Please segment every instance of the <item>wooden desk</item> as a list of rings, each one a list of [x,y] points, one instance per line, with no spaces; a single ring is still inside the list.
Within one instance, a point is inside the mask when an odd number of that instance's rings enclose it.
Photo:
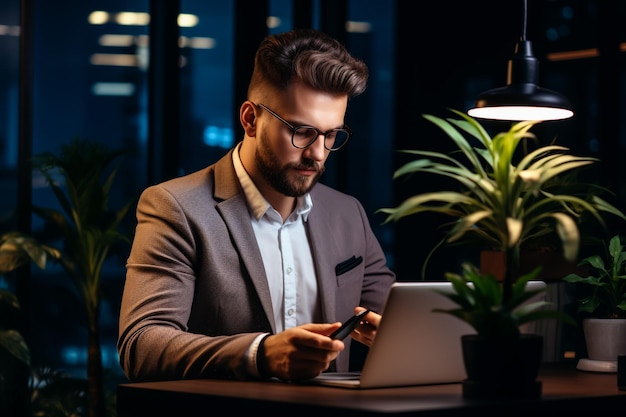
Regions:
[[[340,416],[489,416],[583,416],[622,415],[626,409],[626,391],[618,390],[616,373],[591,373],[575,370],[573,363],[546,365],[540,375],[543,387],[541,400],[489,401],[470,401],[462,398],[461,384],[452,384],[361,390],[289,384],[278,382],[249,382],[210,380],[194,380],[123,384],[118,386],[117,397],[118,417],[173,416],[204,416],[224,415],[233,416],[254,415],[261,416],[295,414],[317,415],[321,417]]]

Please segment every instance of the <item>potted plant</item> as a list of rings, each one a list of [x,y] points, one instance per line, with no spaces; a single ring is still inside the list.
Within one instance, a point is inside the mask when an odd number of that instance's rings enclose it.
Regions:
[[[590,216],[603,226],[603,214],[610,213],[626,220],[622,212],[599,196],[595,184],[562,181],[597,159],[570,155],[567,148],[554,144],[539,146],[521,154],[518,146],[522,140],[537,139],[529,130],[538,122],[525,121],[512,124],[508,131],[498,133],[492,138],[476,120],[461,112],[452,110],[459,118],[444,119],[430,115],[423,116],[445,132],[458,148],[458,152],[451,154],[422,150],[408,150],[402,151],[418,157],[399,168],[394,174],[394,179],[409,174],[424,173],[442,176],[456,182],[459,188],[418,194],[410,197],[396,207],[378,210],[388,215],[385,222],[396,221],[408,216],[426,212],[441,213],[454,219],[449,224],[442,242],[449,243],[456,242],[475,243],[504,253],[505,269],[501,285],[493,274],[480,273],[477,268],[464,267],[463,278],[449,273],[446,278],[456,278],[455,290],[460,309],[453,314],[468,321],[478,321],[480,312],[489,311],[497,312],[496,316],[485,316],[491,320],[498,315],[509,324],[504,327],[495,326],[490,334],[484,334],[483,327],[477,328],[478,334],[496,345],[504,340],[509,344],[520,340],[519,333],[510,329],[520,324],[510,320],[511,310],[524,295],[526,281],[537,276],[540,269],[536,269],[523,279],[516,274],[522,248],[526,245],[534,244],[547,237],[557,237],[565,260],[576,261],[580,244],[580,222]],[[506,391],[504,384],[498,395],[516,395],[514,390]],[[518,395],[532,395],[537,391],[532,387]],[[484,391],[478,388],[467,390],[480,396]],[[543,313],[536,318],[547,318],[551,313]],[[467,289],[470,283],[475,286],[473,290]],[[498,384],[490,384],[491,389]]]
[[[541,392],[541,383],[536,380],[542,360],[543,338],[537,334],[520,332],[523,325],[542,319],[559,319],[571,324],[576,324],[569,316],[555,309],[550,309],[551,303],[535,297],[545,290],[545,287],[534,289],[527,288],[528,281],[535,279],[540,267],[520,277],[512,284],[510,296],[506,300],[503,296],[503,288],[493,275],[481,272],[478,268],[469,262],[464,262],[461,273],[446,272],[445,278],[453,284],[453,292],[440,292],[459,306],[448,309],[438,309],[434,311],[453,315],[466,322],[475,329],[476,333],[461,336],[462,349],[467,378],[463,383],[463,395],[468,398],[537,398]]]
[[[603,245],[604,250],[602,254],[591,255],[581,260],[579,264],[589,266],[589,273],[584,276],[577,274],[569,274],[563,278],[566,282],[578,284],[582,284],[588,292],[577,301],[578,311],[584,314],[582,321],[583,330],[588,357],[579,360],[577,368],[586,371],[617,372],[617,356],[626,354],[626,251],[623,237],[617,234],[611,237],[608,246]]]
[[[527,121],[514,123],[508,131],[498,133],[492,138],[476,120],[461,112],[452,110],[460,119],[444,119],[431,115],[423,116],[446,133],[458,148],[454,154],[417,150],[405,150],[400,152],[419,156],[394,172],[394,179],[410,174],[423,173],[446,177],[456,182],[459,188],[419,194],[409,197],[395,208],[384,208],[377,210],[388,215],[384,222],[397,221],[407,216],[425,212],[441,213],[453,219],[441,242],[452,243],[459,241],[506,253],[507,290],[513,277],[514,268],[519,265],[521,250],[542,240],[557,237],[565,260],[576,261],[580,244],[579,224],[583,218],[593,217],[604,227],[602,214],[611,213],[626,221],[626,216],[617,208],[599,196],[605,189],[591,183],[580,182],[575,176],[582,168],[596,162],[596,158],[570,155],[566,147],[553,144],[539,147],[519,157],[518,146],[522,140],[537,140],[529,130],[539,122]],[[514,165],[516,154],[520,161]],[[465,137],[470,136],[474,143]]]
[[[100,417],[105,416],[107,405],[100,339],[100,307],[102,299],[102,271],[106,260],[112,255],[116,245],[130,243],[129,231],[121,229],[129,209],[135,204],[135,198],[114,209],[110,207],[111,192],[119,167],[117,162],[127,151],[123,149],[111,149],[105,145],[76,137],[56,153],[45,152],[34,157],[34,167],[43,175],[57,200],[61,210],[54,208],[33,207],[33,211],[43,219],[51,230],[56,230],[63,245],[59,262],[75,286],[84,304],[88,337],[87,344],[87,375],[89,416]]]

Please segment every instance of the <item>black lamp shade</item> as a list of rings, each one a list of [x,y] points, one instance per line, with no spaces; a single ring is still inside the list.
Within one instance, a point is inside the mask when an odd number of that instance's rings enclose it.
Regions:
[[[468,114],[473,117],[489,119],[518,121],[525,120],[555,120],[568,118],[573,116],[572,107],[565,97],[551,90],[537,86],[538,74],[538,61],[533,55],[530,41],[522,40],[517,43],[513,57],[508,61],[507,86],[487,91],[479,95],[476,101],[475,107],[469,110]]]

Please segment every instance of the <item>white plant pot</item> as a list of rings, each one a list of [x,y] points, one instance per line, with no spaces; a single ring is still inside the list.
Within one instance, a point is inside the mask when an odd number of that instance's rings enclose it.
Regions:
[[[626,355],[626,319],[608,319],[588,318],[583,320],[583,329],[588,356],[588,359],[582,359],[578,362],[577,368],[585,371],[608,372],[617,372],[617,357],[621,355]]]

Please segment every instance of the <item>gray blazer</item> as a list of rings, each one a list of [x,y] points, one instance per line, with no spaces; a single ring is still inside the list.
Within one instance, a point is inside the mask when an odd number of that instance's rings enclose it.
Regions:
[[[270,293],[261,256],[251,225],[249,212],[232,163],[232,150],[216,163],[194,173],[147,188],[138,201],[136,234],[127,263],[127,272],[120,313],[118,348],[121,366],[130,381],[205,378],[247,379],[243,356],[257,334],[275,331]],[[387,268],[384,254],[372,231],[362,205],[354,198],[318,183],[311,191],[313,207],[307,222],[320,292],[324,322],[342,321],[353,314],[353,308],[359,304],[381,312],[388,289],[396,276]],[[350,338],[346,338],[346,348],[336,360],[336,371],[347,371],[349,364]],[[353,257],[362,257],[363,262],[348,262]]]

